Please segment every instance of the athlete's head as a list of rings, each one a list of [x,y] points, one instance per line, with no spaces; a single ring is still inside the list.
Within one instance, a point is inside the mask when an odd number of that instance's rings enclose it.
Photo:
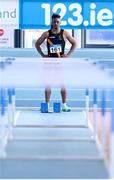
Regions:
[[[61,20],[60,19],[60,15],[56,14],[53,14],[52,17],[52,28],[54,29],[58,29],[60,26]]]

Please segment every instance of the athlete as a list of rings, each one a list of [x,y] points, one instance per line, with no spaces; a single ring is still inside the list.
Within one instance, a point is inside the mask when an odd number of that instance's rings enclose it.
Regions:
[[[65,57],[65,58],[69,57],[74,50],[75,50],[76,46],[76,42],[74,38],[70,35],[68,31],[61,29],[60,28],[61,21],[60,17],[61,16],[57,14],[53,14],[52,17],[51,29],[47,31],[45,31],[37,41],[36,40],[35,46],[37,50],[42,57],[59,57],[57,58]],[[67,92],[65,88],[63,87],[62,89],[61,87],[62,104],[62,111],[67,112],[71,111],[71,108],[67,106],[66,102],[67,96]],[[48,105],[48,110],[50,105],[51,88],[49,87],[48,86],[45,90],[45,100]],[[48,53],[49,54],[45,55],[40,46],[45,40],[46,39],[47,41],[47,47]],[[65,43],[66,39],[71,43],[71,47],[69,51],[65,54]]]

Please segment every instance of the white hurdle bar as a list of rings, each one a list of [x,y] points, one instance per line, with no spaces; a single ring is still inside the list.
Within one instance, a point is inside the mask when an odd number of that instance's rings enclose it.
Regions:
[[[14,60],[11,65],[7,64],[1,65],[5,67],[1,68],[0,69],[0,87],[10,88],[14,87],[19,88],[30,88],[34,88],[50,86],[51,87],[60,87],[64,86],[67,88],[89,88],[102,88],[100,89],[109,88],[114,88],[113,79],[108,72],[95,65],[89,61],[85,61],[81,59],[66,58],[43,58],[45,59],[37,58],[15,58],[15,62]]]

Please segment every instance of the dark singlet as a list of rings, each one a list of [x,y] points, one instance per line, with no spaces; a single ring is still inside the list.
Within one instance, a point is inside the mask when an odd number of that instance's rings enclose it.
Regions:
[[[61,33],[55,34],[50,30],[49,31],[49,35],[47,39],[47,43],[48,55],[51,57],[61,57],[59,56],[64,54],[65,46],[65,41],[63,37],[63,31],[65,30],[61,29],[60,32]]]

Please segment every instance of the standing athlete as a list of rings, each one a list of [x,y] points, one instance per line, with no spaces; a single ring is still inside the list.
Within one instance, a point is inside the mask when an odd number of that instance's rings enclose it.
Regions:
[[[42,57],[56,57],[60,58],[61,57],[69,57],[76,47],[76,42],[75,40],[66,30],[60,29],[61,20],[60,19],[60,15],[57,14],[53,14],[52,16],[52,20],[51,29],[47,31],[44,32],[41,36],[36,42],[35,46],[37,50]],[[61,89],[62,103],[62,111],[67,112],[71,111],[71,108],[67,106],[66,101],[67,96],[67,92],[65,88],[63,88]],[[49,108],[50,99],[51,93],[51,88],[49,87],[45,89],[45,100],[47,104],[48,102],[48,110]],[[40,46],[45,40],[46,38],[47,40],[47,45],[48,55],[45,55],[42,50]],[[65,43],[66,39],[71,43],[71,47],[67,54],[65,54]]]

